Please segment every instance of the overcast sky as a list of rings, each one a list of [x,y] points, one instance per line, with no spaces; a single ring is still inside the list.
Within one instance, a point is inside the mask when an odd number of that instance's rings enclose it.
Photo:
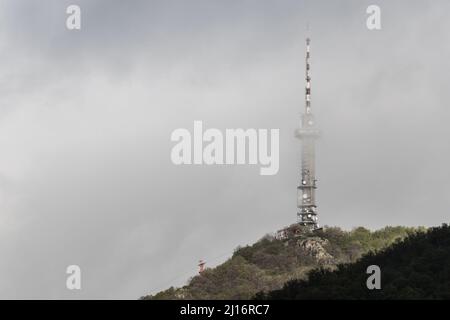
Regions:
[[[317,146],[318,210],[321,223],[348,229],[359,225],[374,229],[388,225],[431,226],[447,222],[450,199],[450,124],[450,64],[449,1],[312,1],[307,6],[301,0],[206,1],[101,1],[0,0],[0,298],[137,298],[145,294],[183,283],[196,273],[198,259],[205,259],[211,267],[225,260],[237,246],[252,243],[264,235],[296,221],[296,189],[300,167],[300,143],[294,136],[304,105],[304,44],[306,20],[311,21],[312,107],[323,136]],[[193,129],[193,120],[202,120],[205,128],[280,128],[280,170],[276,176],[260,176],[258,166],[174,166],[170,159],[170,133],[177,128]],[[381,6],[382,30],[370,32],[366,27],[366,7],[372,3]],[[78,264],[82,271],[82,291],[66,290],[66,266]],[[81,31],[66,30],[66,7],[71,4],[81,5]]]

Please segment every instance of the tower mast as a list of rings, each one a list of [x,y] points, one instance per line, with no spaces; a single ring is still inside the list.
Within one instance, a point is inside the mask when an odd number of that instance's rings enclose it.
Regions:
[[[306,79],[305,98],[305,108],[304,112],[301,116],[301,127],[296,131],[296,135],[302,142],[301,157],[302,155],[301,166],[301,180],[297,190],[298,195],[297,208],[298,221],[300,225],[308,227],[308,229],[313,230],[319,229],[317,209],[315,192],[317,188],[316,184],[315,167],[315,141],[319,136],[319,132],[315,124],[314,117],[311,110],[311,87],[310,64],[310,38],[306,38],[306,52],[305,63],[306,67],[305,74]]]

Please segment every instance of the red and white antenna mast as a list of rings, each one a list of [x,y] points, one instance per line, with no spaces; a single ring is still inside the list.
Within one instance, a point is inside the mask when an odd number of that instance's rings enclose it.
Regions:
[[[310,39],[308,36],[306,39],[306,59],[305,57],[306,69],[305,71],[306,75],[306,87],[305,98],[306,102],[305,105],[306,109],[305,110],[306,114],[310,114],[311,112],[311,87],[310,66]]]
[[[319,132],[316,126],[314,117],[311,108],[311,96],[310,53],[310,38],[306,37],[305,78],[306,82],[305,93],[305,111],[301,116],[301,126],[296,133],[297,137],[302,141],[301,152],[302,156],[301,167],[301,179],[298,188],[298,201],[297,205],[298,209],[297,213],[300,225],[306,226],[311,230],[315,230],[319,229],[317,208],[315,195],[317,187],[316,183],[315,162],[315,141],[319,136]]]

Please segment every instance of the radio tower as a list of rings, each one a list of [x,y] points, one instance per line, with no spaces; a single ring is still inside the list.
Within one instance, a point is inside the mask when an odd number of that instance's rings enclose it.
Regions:
[[[315,165],[315,141],[319,136],[319,132],[315,124],[314,117],[311,110],[311,88],[310,65],[310,39],[306,38],[306,79],[305,102],[305,108],[304,112],[301,116],[301,127],[296,132],[296,136],[301,140],[302,144],[301,154],[302,158],[301,165],[301,180],[297,190],[298,195],[297,208],[298,221],[300,225],[305,226],[312,231],[319,229],[315,192],[316,188]]]

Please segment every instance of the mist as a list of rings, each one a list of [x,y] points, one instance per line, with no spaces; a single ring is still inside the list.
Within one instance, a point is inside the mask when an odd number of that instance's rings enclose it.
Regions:
[[[183,283],[196,273],[198,259],[205,259],[209,268],[227,259],[237,246],[254,242],[264,235],[296,221],[296,192],[300,171],[300,143],[294,136],[304,105],[304,54],[305,24],[309,20],[311,43],[312,108],[323,137],[317,143],[318,212],[321,224],[349,229],[360,225],[374,230],[387,225],[430,226],[448,222],[450,137],[449,79],[450,23],[445,15],[450,9],[449,1],[377,1],[382,13],[382,30],[371,31],[366,28],[366,8],[373,2],[348,0],[333,4],[326,1],[139,1],[76,1],[81,8],[81,31],[70,31],[65,27],[66,9],[73,1],[3,0],[0,5],[0,249],[0,298],[79,299],[136,299],[145,294]],[[257,165],[175,166],[171,160],[171,133],[178,128],[190,128],[196,119],[217,130],[255,128],[280,130],[279,172],[272,176],[261,176]],[[66,289],[66,266],[78,264],[82,271],[82,290]]]

